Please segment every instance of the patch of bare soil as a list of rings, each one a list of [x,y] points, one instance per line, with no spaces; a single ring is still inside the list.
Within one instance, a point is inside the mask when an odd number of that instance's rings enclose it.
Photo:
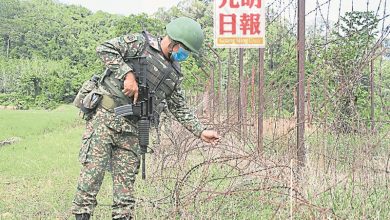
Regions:
[[[10,145],[15,143],[21,140],[21,138],[19,137],[10,137],[12,138],[8,138],[4,140],[1,140],[0,143],[0,147],[2,147],[6,145]]]

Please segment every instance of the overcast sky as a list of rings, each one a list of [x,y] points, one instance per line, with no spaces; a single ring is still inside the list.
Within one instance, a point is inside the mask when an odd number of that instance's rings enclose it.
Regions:
[[[83,6],[94,12],[100,10],[111,13],[125,15],[145,13],[152,14],[157,11],[158,8],[163,7],[167,9],[175,5],[177,5],[180,0],[56,0],[66,4],[74,4]],[[367,0],[341,0],[341,16],[347,11],[352,11],[352,1],[354,10],[365,11],[367,8]],[[339,14],[339,6],[340,0],[318,0],[319,5],[326,2],[330,2],[329,19],[336,22]],[[369,10],[376,11],[379,5],[379,17],[383,17],[383,12],[385,0],[369,0]],[[276,2],[275,7],[281,10],[292,0],[263,0],[267,3]],[[285,18],[295,19],[295,6],[296,0],[285,12]],[[306,0],[306,13],[311,11],[317,6],[317,0]],[[321,7],[323,15],[326,17],[328,9],[328,4],[326,4]],[[313,13],[307,17],[307,23],[310,24],[310,22],[314,20],[315,13]],[[390,2],[388,2],[385,13],[390,14]],[[320,17],[319,10],[316,16]],[[389,17],[386,23],[389,23],[390,19]],[[238,0],[233,0],[237,2]]]

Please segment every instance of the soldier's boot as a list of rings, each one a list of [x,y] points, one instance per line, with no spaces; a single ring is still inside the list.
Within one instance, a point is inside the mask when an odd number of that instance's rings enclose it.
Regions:
[[[77,214],[75,215],[76,219],[77,220],[89,220],[90,218],[90,214],[86,213],[81,213],[83,214]]]

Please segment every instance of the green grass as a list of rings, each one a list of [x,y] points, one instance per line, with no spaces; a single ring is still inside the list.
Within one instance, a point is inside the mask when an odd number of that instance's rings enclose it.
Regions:
[[[76,184],[79,167],[77,160],[78,148],[82,131],[82,127],[77,115],[77,110],[70,106],[63,106],[54,111],[35,110],[33,111],[1,111],[1,135],[2,139],[6,139],[10,137],[19,137],[21,138],[17,143],[0,147],[0,195],[2,195],[0,201],[0,219],[30,219],[50,217],[65,217],[64,210],[68,209]]]
[[[41,135],[45,133],[49,133],[56,130],[61,130],[68,125],[73,123],[78,120],[77,109],[72,106],[64,105],[52,111],[42,110],[27,110],[29,111],[21,110],[1,110],[0,113],[0,141],[8,138],[15,137],[25,138],[29,136],[34,136]]]

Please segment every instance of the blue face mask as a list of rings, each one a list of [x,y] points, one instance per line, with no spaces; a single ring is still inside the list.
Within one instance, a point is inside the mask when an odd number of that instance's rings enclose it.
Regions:
[[[172,61],[174,61],[181,62],[186,60],[189,56],[190,52],[181,47],[180,47],[178,51],[176,52],[172,52],[171,57],[170,57]]]

